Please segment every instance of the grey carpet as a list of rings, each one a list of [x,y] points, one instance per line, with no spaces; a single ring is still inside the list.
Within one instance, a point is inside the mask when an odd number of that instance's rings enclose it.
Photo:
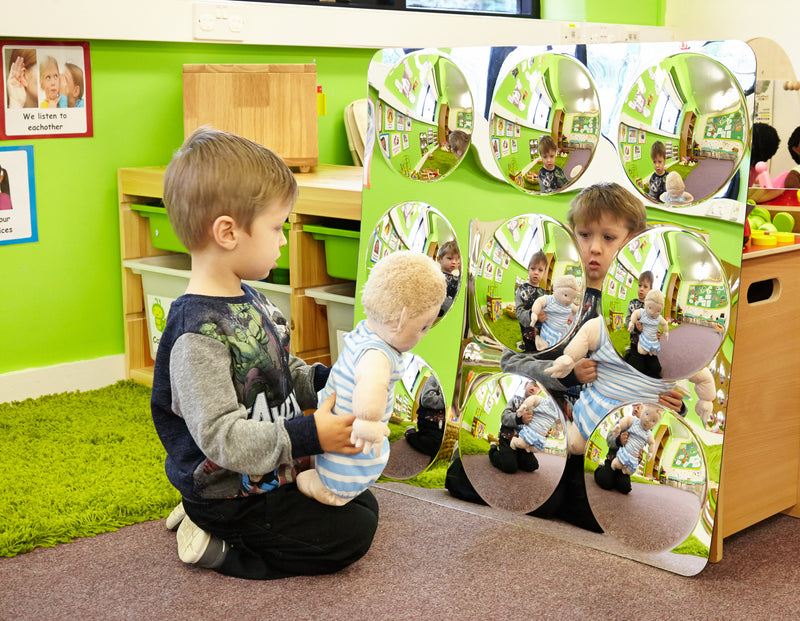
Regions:
[[[492,466],[487,455],[462,455],[462,462],[469,481],[482,498],[492,507],[503,509],[514,513],[525,514],[541,506],[553,493],[563,473],[566,461],[564,456],[557,456],[544,453],[535,453],[540,467],[532,473],[520,471],[509,475]]]
[[[685,191],[691,194],[695,201],[703,200],[717,193],[722,187],[733,171],[734,164],[732,160],[715,159],[707,158],[698,161],[684,180],[685,184]]]
[[[658,358],[662,368],[661,378],[667,380],[674,380],[688,377],[709,363],[721,345],[723,338],[723,334],[709,327],[685,323],[669,331],[669,339],[662,343],[662,348]]]
[[[563,169],[568,179],[572,181],[574,177],[577,177],[585,171],[588,163],[591,158],[593,151],[587,148],[580,148],[569,152],[569,158],[565,163]],[[576,176],[572,174],[577,166],[582,167]]]
[[[383,473],[388,477],[399,479],[407,479],[415,476],[424,471],[431,461],[429,457],[417,451],[410,446],[405,438],[401,438],[391,443],[390,455]]]
[[[49,619],[173,621],[192,618],[216,621],[327,619],[476,619],[669,618],[794,619],[800,611],[795,585],[800,584],[800,520],[779,515],[726,539],[725,558],[690,579],[563,540],[565,532],[575,540],[574,529],[552,520],[549,534],[538,533],[530,526],[544,521],[454,500],[443,490],[427,490],[393,482],[374,489],[381,508],[380,526],[370,552],[354,565],[334,575],[255,582],[224,577],[213,572],[184,566],[177,558],[174,534],[166,531],[162,521],[149,522],[0,561],[0,618],[18,621]],[[620,598],[620,580],[631,587]],[[585,540],[604,537],[584,532]],[[408,496],[409,490],[425,498]]]
[[[600,489],[595,483],[593,474],[588,472],[585,476],[587,494],[593,514],[606,533],[638,552],[668,552],[686,540],[697,524],[701,514],[702,506],[698,497],[692,492],[666,485],[632,482],[632,491],[628,494]]]

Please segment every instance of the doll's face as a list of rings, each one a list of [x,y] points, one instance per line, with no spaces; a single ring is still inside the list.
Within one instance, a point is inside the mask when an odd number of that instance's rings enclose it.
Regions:
[[[554,295],[557,302],[562,305],[566,306],[570,305],[574,302],[578,295],[577,291],[571,288],[567,287],[562,287],[554,290]]]
[[[659,422],[662,414],[660,408],[653,406],[645,406],[639,415],[639,417],[642,428],[648,431],[652,430]]]
[[[437,305],[412,318],[405,319],[404,323],[396,329],[390,329],[378,332],[393,348],[402,353],[411,350],[425,336],[438,316],[441,306]]]
[[[660,315],[663,308],[663,306],[654,300],[646,300],[644,306],[645,312],[649,317],[653,319]]]

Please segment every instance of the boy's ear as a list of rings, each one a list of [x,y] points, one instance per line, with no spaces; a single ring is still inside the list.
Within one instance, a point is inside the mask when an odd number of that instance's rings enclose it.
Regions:
[[[236,228],[235,221],[229,216],[223,215],[216,218],[212,224],[212,228],[211,235],[214,242],[224,249],[231,250],[235,248],[238,241],[238,232]]]

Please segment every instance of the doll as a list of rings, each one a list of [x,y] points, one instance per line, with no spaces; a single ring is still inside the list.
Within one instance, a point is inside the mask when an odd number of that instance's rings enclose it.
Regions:
[[[538,297],[531,308],[531,316],[535,317],[544,311],[547,319],[541,324],[540,334],[536,336],[536,348],[541,351],[553,346],[565,336],[572,318],[576,315],[579,308],[575,301],[580,293],[577,279],[572,275],[563,275],[553,280],[553,294]]]
[[[658,402],[660,394],[674,388],[676,383],[649,377],[635,371],[618,355],[603,325],[603,316],[586,321],[565,349],[563,354],[545,372],[555,378],[564,378],[587,353],[591,353],[590,358],[596,362],[596,380],[583,388],[573,408],[573,421],[567,423],[568,452],[572,454],[582,454],[585,450],[586,441],[602,418],[613,409],[627,402]],[[694,410],[705,423],[712,413],[712,402],[717,394],[710,370],[703,368],[688,379],[694,386],[698,400]]]
[[[655,452],[655,442],[652,431],[660,422],[663,411],[660,406],[653,404],[642,404],[638,417],[627,415],[620,419],[613,429],[613,435],[616,437],[625,432],[629,433],[627,441],[617,452],[616,456],[612,461],[611,466],[613,470],[621,470],[624,474],[629,476],[636,473],[641,461],[640,456],[646,443],[648,448],[647,457],[648,462],[653,459]]]
[[[661,202],[666,204],[683,203],[690,203],[694,200],[692,194],[685,192],[685,184],[683,179],[677,171],[668,172],[665,183],[666,192],[662,193],[660,197]]]
[[[423,338],[437,317],[446,293],[446,283],[438,264],[424,254],[408,251],[391,253],[374,265],[364,287],[361,300],[366,316],[345,338],[344,347],[332,368],[326,386],[318,395],[320,404],[332,393],[336,393],[334,414],[355,414],[351,442],[362,451],[354,455],[326,453],[316,456],[315,468],[298,473],[297,484],[302,493],[328,505],[341,506],[360,494],[375,482],[387,463],[389,454],[388,423],[393,407],[394,385],[403,375],[402,353],[411,349]]]
[[[666,341],[669,335],[667,322],[661,314],[664,304],[664,293],[654,288],[646,295],[643,308],[637,309],[632,313],[628,329],[632,333],[636,327],[636,323],[641,322],[642,330],[638,340],[637,350],[639,354],[656,356],[661,350],[661,344],[659,338],[659,328],[663,328],[661,338]]]
[[[510,443],[512,449],[522,449],[532,453],[535,449],[540,451],[544,448],[548,434],[551,428],[559,419],[559,410],[553,400],[539,395],[530,395],[523,403],[517,412],[520,417],[526,409],[532,411],[533,416],[530,422],[522,426],[517,437],[513,438]]]

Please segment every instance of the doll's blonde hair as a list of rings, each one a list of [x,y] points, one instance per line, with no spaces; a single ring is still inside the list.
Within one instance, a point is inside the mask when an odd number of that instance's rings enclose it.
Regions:
[[[446,283],[439,264],[426,255],[411,251],[400,251],[388,255],[377,262],[372,268],[363,289],[361,301],[367,316],[383,323],[390,323],[399,320],[404,308],[407,317],[412,318],[435,307],[440,307],[446,297]]]
[[[564,274],[554,279],[553,284],[553,290],[564,288],[569,288],[579,293],[580,291],[576,277],[573,275],[568,274]]]
[[[660,305],[663,308],[665,301],[665,296],[660,290],[656,289],[651,289],[647,294],[645,298],[645,302],[650,301],[654,301]]]

